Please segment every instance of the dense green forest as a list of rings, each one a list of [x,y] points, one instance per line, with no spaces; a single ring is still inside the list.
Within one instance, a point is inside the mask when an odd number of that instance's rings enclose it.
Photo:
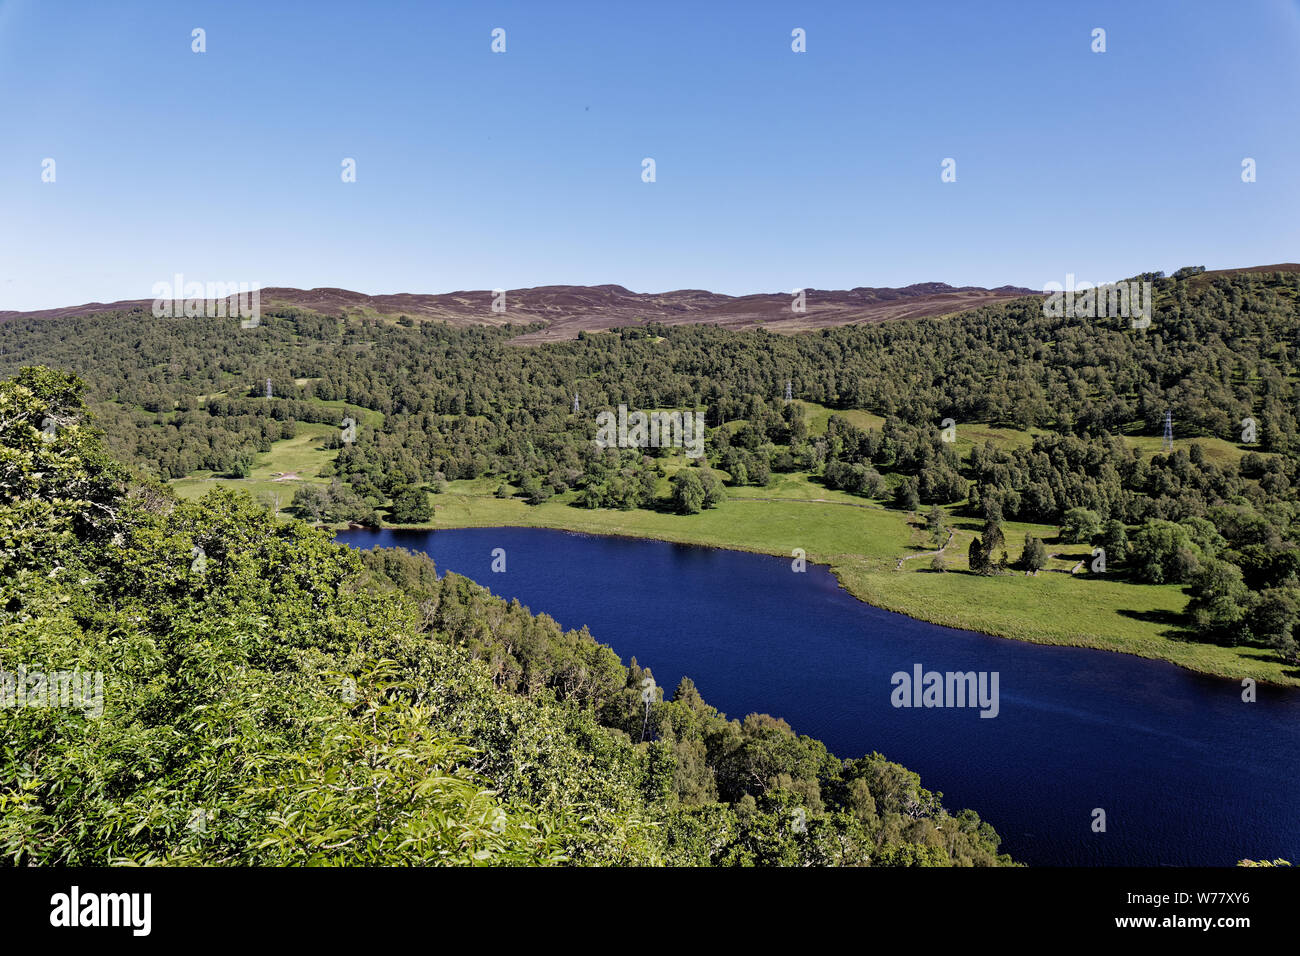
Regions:
[[[1037,535],[1008,547],[1003,521],[1057,525],[1059,541],[1104,548],[1107,573],[1127,580],[1187,587],[1186,630],[1205,642],[1266,646],[1286,661],[1300,660],[1296,481],[1300,275],[1284,272],[1207,275],[1193,268],[1138,277],[1154,283],[1154,317],[1148,328],[1134,328],[1127,319],[1045,315],[1040,299],[1028,298],[940,319],[838,328],[791,336],[694,326],[626,328],[536,349],[510,344],[521,329],[352,320],[293,311],[272,312],[253,330],[224,319],[157,319],[142,311],[0,324],[0,371],[35,363],[73,370],[87,382],[87,396],[114,452],[165,481],[200,472],[244,477],[254,457],[306,427],[358,422],[354,439],[327,438],[337,452],[321,473],[331,482],[302,486],[289,504],[298,515],[316,522],[424,523],[449,480],[490,479],[500,494],[537,504],[570,493],[575,507],[693,512],[723,505],[727,488],[761,488],[784,473],[803,472],[827,487],[908,512],[941,506],[984,523],[966,558],[974,574],[1040,569],[1048,555]],[[673,458],[671,449],[596,448],[596,412],[618,406],[703,410],[709,430],[705,457],[684,473],[674,467],[670,493],[655,490]],[[1016,430],[1024,442],[981,444],[962,457],[943,432],[947,421]],[[837,410],[860,410],[880,417],[880,427],[862,427],[837,414],[814,435],[796,404],[782,400],[787,381],[795,398]],[[1231,455],[1210,455],[1198,443],[1166,454],[1157,445],[1166,411],[1179,438],[1199,437],[1237,450]]]
[[[730,721],[706,703],[687,678],[667,697],[646,668],[624,666],[610,649],[449,573],[439,580],[429,559],[394,549],[363,554],[330,543],[329,534],[300,521],[281,522],[245,494],[221,490],[191,503],[107,454],[86,419],[79,380],[64,372],[29,367],[0,385],[0,673],[28,675],[28,706],[0,707],[0,855],[8,864],[514,864],[1003,865],[996,834],[970,810],[950,816],[913,773],[875,753],[845,762],[769,715]],[[102,673],[102,711],[41,705],[31,674]]]

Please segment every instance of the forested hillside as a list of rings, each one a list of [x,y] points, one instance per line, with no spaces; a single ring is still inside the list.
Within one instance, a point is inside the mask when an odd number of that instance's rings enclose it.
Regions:
[[[939,543],[950,514],[984,523],[961,568],[979,574],[1040,570],[1049,556],[1039,527],[1008,541],[1004,521],[1054,526],[1055,542],[1105,550],[1105,574],[1135,583],[1185,586],[1191,599],[1180,618],[1181,635],[1216,644],[1260,646],[1290,662],[1300,654],[1294,633],[1299,609],[1296,480],[1300,274],[1291,271],[1202,274],[1192,267],[1167,278],[1152,273],[1155,309],[1149,328],[1124,319],[1048,315],[1039,299],[1023,299],[946,318],[839,328],[793,336],[647,324],[537,349],[511,344],[524,327],[454,329],[437,323],[357,321],[297,311],[271,312],[252,330],[231,319],[157,319],[143,312],[0,323],[0,361],[8,371],[35,362],[77,371],[112,450],[165,480],[193,475],[247,477],[257,456],[317,433],[327,455],[315,483],[286,486],[284,505],[311,521],[426,523],[448,483],[474,481],[535,505],[558,497],[576,507],[690,511],[725,506],[725,489],[760,489],[787,475],[910,514],[927,508]],[[702,408],[709,430],[704,458],[691,464],[673,450],[596,448],[596,412],[623,404],[635,409]],[[1182,447],[1167,453],[1159,439],[1167,412]],[[836,412],[811,429],[809,409]],[[358,424],[350,439],[338,427],[349,418]],[[991,437],[961,445],[967,433]]]
[[[20,676],[0,714],[0,858],[9,864],[577,864],[1002,865],[996,834],[970,810],[950,817],[914,774],[876,754],[844,762],[771,716],[729,720],[707,705],[687,679],[667,699],[645,669],[623,666],[610,650],[450,573],[440,582],[429,559],[394,550],[359,555],[301,521],[281,522],[245,495],[222,490],[190,503],[103,452],[81,404],[81,383],[66,373],[33,367],[0,384],[0,673]],[[102,678],[100,710],[47,699],[50,675],[74,671]]]

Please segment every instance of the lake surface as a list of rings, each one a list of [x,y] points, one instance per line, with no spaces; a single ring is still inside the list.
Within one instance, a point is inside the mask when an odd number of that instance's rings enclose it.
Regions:
[[[1164,663],[1093,650],[1040,646],[932,625],[863,604],[847,594],[824,566],[793,573],[790,559],[658,542],[519,528],[426,531],[347,531],[337,540],[357,547],[398,546],[429,553],[442,573],[449,569],[556,619],[565,629],[587,625],[596,639],[648,667],[669,696],[682,675],[690,675],[707,701],[733,718],[762,711],[785,718],[797,732],[817,737],[842,759],[877,751],[919,773],[926,788],[942,793],[949,810],[971,807],[998,830],[1005,850],[1024,863],[1040,865],[1231,865],[1241,858],[1284,858],[1300,863],[1300,692],[1259,685],[1257,702],[1243,703],[1240,683],[1204,677]],[[977,708],[895,708],[893,673],[911,673],[917,663],[926,670],[998,673],[999,713],[982,719]],[[492,550],[505,549],[506,573],[492,573]],[[1106,812],[1106,833],[1092,832],[1093,808]]]

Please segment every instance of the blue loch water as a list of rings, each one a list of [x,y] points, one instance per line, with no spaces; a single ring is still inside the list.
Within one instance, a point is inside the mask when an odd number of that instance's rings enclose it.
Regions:
[[[1230,865],[1242,858],[1300,858],[1300,692],[1259,685],[1257,702],[1243,703],[1239,683],[1201,676],[1164,663],[1093,650],[1033,645],[925,623],[861,603],[842,590],[826,568],[809,565],[805,574],[792,573],[789,559],[658,542],[516,527],[425,532],[348,531],[339,540],[355,547],[399,546],[428,553],[442,571],[454,570],[573,629],[584,625],[626,661],[635,656],[670,693],[682,675],[690,675],[707,701],[734,718],[760,711],[783,717],[799,732],[819,738],[841,758],[877,751],[919,773],[926,788],[942,792],[948,809],[973,808],[996,828],[1008,853],[1030,865]],[[891,675],[919,664],[926,670],[998,673],[999,713],[990,720],[973,708],[895,708]],[[492,550],[506,549],[506,573],[492,573]],[[1092,832],[1093,808],[1106,810],[1106,833]]]

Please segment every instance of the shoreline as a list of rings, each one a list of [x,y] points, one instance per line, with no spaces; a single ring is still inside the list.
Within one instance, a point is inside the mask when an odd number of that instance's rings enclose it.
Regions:
[[[1045,646],[1061,646],[1117,653],[1170,664],[1199,675],[1234,682],[1249,676],[1259,683],[1281,688],[1300,689],[1300,677],[1279,675],[1283,678],[1246,673],[1248,660],[1240,654],[1231,655],[1236,668],[1206,666],[1160,652],[1169,649],[1163,646],[1143,647],[1119,646],[1118,639],[1090,638],[1087,634],[1064,639],[1043,634],[1009,633],[977,618],[951,616],[935,611],[926,612],[925,602],[908,601],[905,596],[892,599],[860,578],[884,574],[902,575],[919,572],[882,571],[870,568],[868,556],[857,556],[862,564],[830,560],[831,556],[816,553],[809,548],[806,561],[825,567],[835,578],[839,587],[861,603],[925,623],[972,632],[995,638]],[[532,523],[520,523],[473,515],[420,525],[387,525],[374,531],[431,532],[472,528],[537,528],[571,533],[656,541],[786,558],[791,556],[768,547],[740,542],[718,543],[697,534],[671,536],[645,529],[636,532],[617,528],[581,527],[581,522],[550,520],[554,514],[540,513],[533,506]],[[584,514],[628,514],[595,509]],[[1186,643],[1164,639],[1174,647],[1190,646]],[[946,572],[955,576],[977,579],[961,572]],[[1018,575],[999,575],[994,578],[1017,579]],[[1250,651],[1267,654],[1265,649],[1251,647]],[[335,532],[346,528],[330,525]]]

